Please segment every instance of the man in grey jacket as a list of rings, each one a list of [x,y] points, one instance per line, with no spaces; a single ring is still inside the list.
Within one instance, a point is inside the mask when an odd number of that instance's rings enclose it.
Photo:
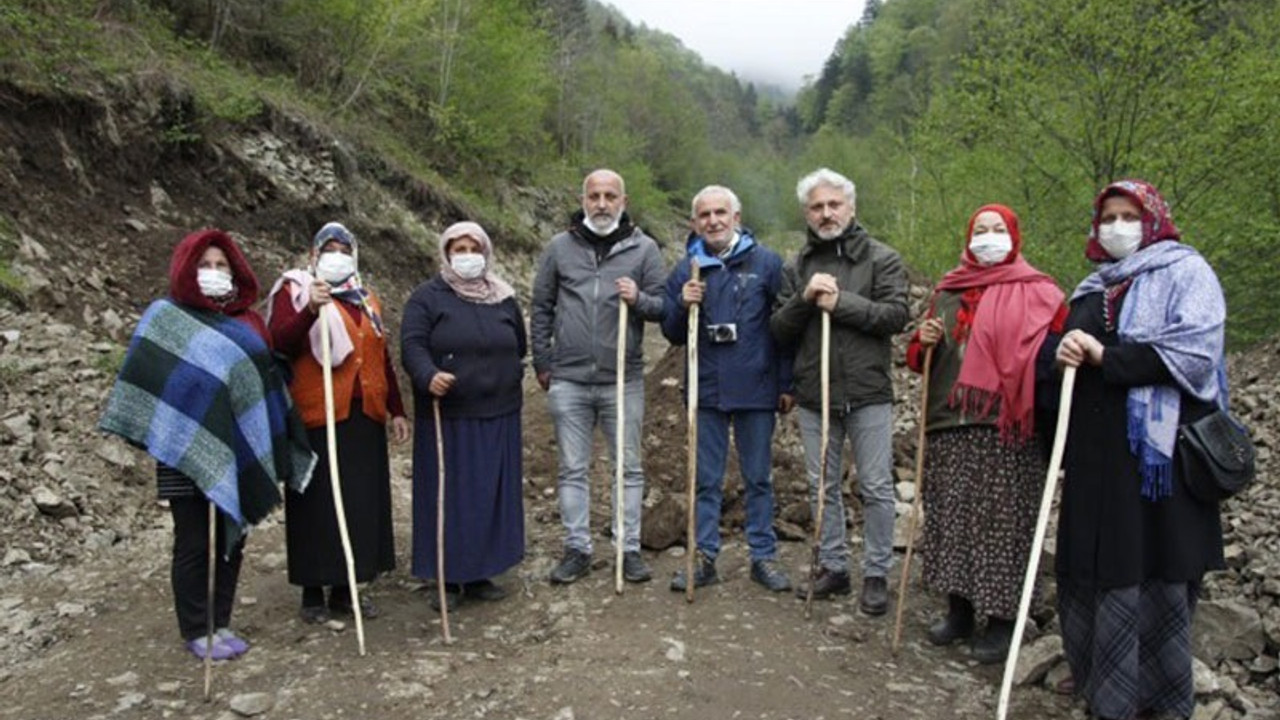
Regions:
[[[888,606],[887,575],[892,562],[895,509],[892,470],[892,428],[891,337],[903,329],[909,317],[907,278],[898,252],[870,237],[855,219],[855,186],[849,179],[824,167],[800,179],[796,192],[808,225],[807,242],[785,269],[777,306],[769,323],[776,340],[797,346],[794,375],[802,439],[805,449],[812,512],[816,515],[821,446],[821,314],[831,313],[830,378],[830,436],[826,462],[826,493],[814,596],[822,598],[851,594],[845,512],[841,494],[842,449],[846,438],[850,441],[864,512],[863,584],[859,608],[868,615],[884,615]],[[799,588],[797,594],[803,598],[808,588]]]
[[[539,384],[548,392],[549,409],[554,422],[559,455],[558,489],[561,513],[566,532],[564,557],[550,575],[551,583],[569,584],[588,574],[591,568],[590,501],[588,472],[595,429],[599,425],[607,439],[615,437],[618,321],[620,301],[629,305],[624,391],[623,528],[613,527],[614,542],[624,542],[623,576],[628,582],[645,582],[652,576],[640,553],[640,526],[644,484],[641,457],[644,394],[642,341],[644,321],[659,322],[663,316],[665,268],[657,244],[628,219],[624,180],[613,170],[599,169],[584,178],[581,211],[575,214],[570,229],[553,237],[541,257],[533,289],[531,328],[534,367]],[[615,443],[606,442],[611,458],[615,452]]]

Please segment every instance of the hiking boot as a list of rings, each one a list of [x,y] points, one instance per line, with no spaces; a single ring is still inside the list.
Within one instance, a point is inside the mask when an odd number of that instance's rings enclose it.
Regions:
[[[504,599],[508,595],[505,590],[488,579],[465,583],[462,589],[465,597],[485,601],[496,601]]]
[[[624,553],[623,560],[623,576],[626,581],[632,583],[641,583],[649,581],[652,577],[652,571],[645,563],[641,554],[639,551],[629,551]]]
[[[792,585],[788,577],[775,559],[758,559],[751,562],[751,579],[772,592],[783,592],[791,589]]]
[[[865,577],[859,603],[860,610],[865,614],[871,616],[877,616],[885,614],[888,608],[888,593],[886,577]]]
[[[446,582],[444,595],[445,599],[445,605],[450,612],[454,611],[463,601],[464,593],[462,585]],[[435,592],[430,595],[429,603],[431,608],[438,612],[441,610],[441,604],[439,588],[437,587]]]
[[[591,556],[584,552],[571,548],[567,548],[561,561],[550,573],[549,579],[552,584],[570,584],[586,576],[591,571]]]
[[[715,566],[715,560],[703,553],[699,552],[695,562],[694,587],[699,588],[719,583],[720,579]],[[676,573],[669,584],[672,591],[682,592],[687,589],[686,571],[682,570]]]
[[[1006,660],[1012,638],[1014,626],[1013,621],[993,617],[989,617],[986,629],[982,637],[975,641],[972,648],[972,657],[981,664],[998,664]]]
[[[850,595],[852,591],[850,577],[847,571],[835,571],[824,567],[819,569],[814,582],[813,599],[827,599],[837,596],[845,596]],[[806,599],[808,592],[808,584],[802,584],[796,587],[796,596],[801,599]]]
[[[974,608],[968,599],[956,594],[948,594],[949,609],[947,615],[942,619],[932,625],[927,632],[927,638],[930,643],[937,646],[944,646],[971,636],[974,629]]]

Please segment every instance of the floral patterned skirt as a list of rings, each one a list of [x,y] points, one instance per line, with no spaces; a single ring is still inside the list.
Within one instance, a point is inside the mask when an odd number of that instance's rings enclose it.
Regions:
[[[925,526],[923,553],[925,585],[936,592],[961,595],[973,602],[978,614],[1010,619],[1016,616],[1026,564],[1030,551],[1047,466],[1036,441],[1017,446],[1002,444],[994,426],[967,426],[927,433],[923,487]]]

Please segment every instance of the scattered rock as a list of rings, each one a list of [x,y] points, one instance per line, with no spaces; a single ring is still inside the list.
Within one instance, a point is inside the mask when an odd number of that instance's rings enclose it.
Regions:
[[[1215,662],[1222,659],[1251,660],[1263,651],[1266,642],[1261,617],[1255,609],[1238,600],[1231,599],[1203,602],[1198,605],[1193,631],[1194,654],[1198,657],[1211,659]]]
[[[260,692],[239,694],[232,697],[229,703],[231,710],[241,717],[251,717],[265,713],[271,710],[275,704],[275,697],[271,694]]]
[[[41,513],[56,518],[72,517],[78,513],[75,506],[67,501],[60,495],[44,486],[38,486],[32,492],[32,500]]]
[[[1049,670],[1063,659],[1063,641],[1060,635],[1049,635],[1040,638],[1031,644],[1022,648],[1019,653],[1014,674],[1014,685],[1020,686],[1038,683],[1043,680]]]

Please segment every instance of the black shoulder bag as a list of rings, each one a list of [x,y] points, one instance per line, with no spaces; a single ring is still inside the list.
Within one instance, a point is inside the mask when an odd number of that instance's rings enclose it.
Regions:
[[[1234,496],[1244,490],[1255,478],[1255,449],[1247,429],[1225,411],[1219,409],[1201,419],[1179,426],[1177,442],[1177,451],[1181,466],[1179,471],[1183,486],[1197,499],[1205,503],[1218,502]]]

